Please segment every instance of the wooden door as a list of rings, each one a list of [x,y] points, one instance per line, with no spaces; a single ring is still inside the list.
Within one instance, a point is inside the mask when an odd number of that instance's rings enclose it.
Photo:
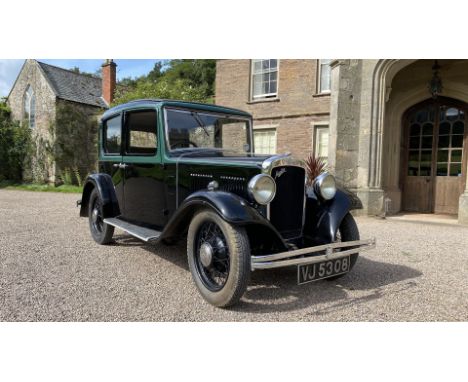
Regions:
[[[464,179],[466,166],[463,152],[465,133],[465,112],[463,108],[448,104],[441,104],[439,108],[437,146],[436,171],[435,177],[434,208],[434,213],[454,214],[458,214],[458,208],[459,196],[463,192],[465,183]]]
[[[405,151],[403,190],[403,210],[425,213],[431,213],[456,214],[458,210],[458,200],[465,187],[466,177],[466,165],[467,157],[466,152],[467,130],[465,126],[465,117],[468,105],[449,99],[441,98],[440,99],[427,101],[413,108],[405,115],[405,131],[406,139],[404,147]]]

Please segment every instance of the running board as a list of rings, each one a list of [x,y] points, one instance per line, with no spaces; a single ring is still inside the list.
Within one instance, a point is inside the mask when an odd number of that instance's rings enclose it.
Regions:
[[[142,240],[146,242],[150,242],[158,239],[162,232],[155,230],[151,229],[130,223],[126,221],[122,220],[118,218],[108,218],[104,219],[104,223],[108,224],[124,231],[137,238]]]

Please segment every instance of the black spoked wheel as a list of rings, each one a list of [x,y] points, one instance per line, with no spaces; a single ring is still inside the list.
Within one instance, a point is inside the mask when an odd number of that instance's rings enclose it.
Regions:
[[[354,241],[360,240],[359,230],[355,221],[352,215],[349,212],[343,219],[337,232],[335,241],[339,242]],[[357,253],[350,256],[350,270],[352,269],[357,261],[359,254]],[[342,274],[328,278],[326,280],[332,281],[341,278],[347,274]],[[349,249],[354,247],[350,247]]]
[[[217,224],[208,220],[202,224],[197,233],[195,248],[195,254],[196,266],[202,281],[207,288],[214,292],[221,290],[228,280],[230,265],[229,249],[223,233]]]
[[[230,225],[212,211],[202,211],[193,218],[189,228],[187,246],[189,265],[195,283],[202,296],[210,303],[219,307],[226,307],[234,304],[241,298],[246,289],[250,276],[250,248],[247,234],[243,228]]]
[[[102,244],[106,244],[110,242],[112,238],[114,231],[114,227],[104,223],[103,210],[102,202],[98,193],[96,189],[90,194],[88,217],[89,215],[89,225],[92,237],[97,243]]]

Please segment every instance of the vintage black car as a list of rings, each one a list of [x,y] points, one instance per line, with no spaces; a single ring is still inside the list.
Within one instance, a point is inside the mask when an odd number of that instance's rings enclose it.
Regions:
[[[80,216],[88,218],[92,237],[99,245],[111,242],[116,227],[144,241],[170,244],[187,237],[188,264],[194,281],[202,296],[213,305],[223,308],[236,303],[246,290],[252,271],[296,265],[299,284],[326,278],[335,279],[350,271],[358,257],[358,251],[375,246],[375,240],[360,240],[359,232],[350,210],[360,207],[359,199],[346,190],[337,189],[334,177],[326,172],[308,183],[305,168],[288,154],[271,156],[254,154],[252,116],[243,111],[214,105],[168,100],[138,100],[109,109],[102,117],[99,139],[99,172],[88,176],[82,194]]]

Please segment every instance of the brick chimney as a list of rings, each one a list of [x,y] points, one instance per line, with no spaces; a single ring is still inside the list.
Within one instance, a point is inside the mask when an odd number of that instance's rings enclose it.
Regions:
[[[112,59],[107,59],[102,65],[102,96],[106,102],[109,105],[113,102],[116,85],[116,65]]]

